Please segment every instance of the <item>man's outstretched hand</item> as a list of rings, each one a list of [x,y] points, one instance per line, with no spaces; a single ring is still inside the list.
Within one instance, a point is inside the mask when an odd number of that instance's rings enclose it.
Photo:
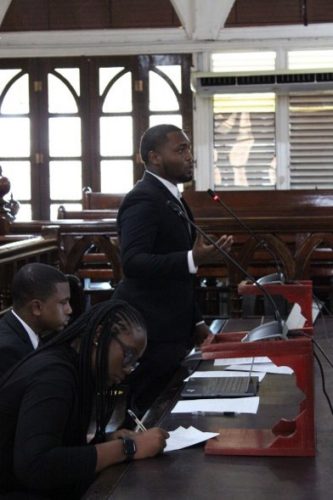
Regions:
[[[192,250],[194,263],[198,267],[204,264],[211,264],[218,263],[223,261],[223,256],[219,250],[212,244],[210,243],[199,233],[197,236]],[[226,252],[230,252],[233,242],[233,235],[222,235],[216,242],[217,246]]]

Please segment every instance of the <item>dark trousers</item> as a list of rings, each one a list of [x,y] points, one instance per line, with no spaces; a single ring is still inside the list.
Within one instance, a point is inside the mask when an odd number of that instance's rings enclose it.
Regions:
[[[140,418],[152,404],[165,388],[187,353],[189,348],[183,344],[165,343],[148,343],[147,348],[138,366],[125,382],[128,384],[128,405]]]

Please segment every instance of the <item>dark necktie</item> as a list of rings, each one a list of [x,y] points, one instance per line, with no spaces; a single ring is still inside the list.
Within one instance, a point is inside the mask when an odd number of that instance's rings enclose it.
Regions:
[[[179,192],[178,200],[186,217],[190,219],[190,215],[185,201]],[[184,221],[186,224],[190,235],[192,236],[192,229],[190,223],[184,220]]]

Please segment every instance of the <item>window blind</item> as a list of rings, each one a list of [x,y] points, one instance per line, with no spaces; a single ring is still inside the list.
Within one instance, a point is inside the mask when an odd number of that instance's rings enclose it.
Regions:
[[[245,189],[249,188],[258,189],[272,188],[276,182],[275,159],[275,97],[273,93],[259,94],[218,95],[214,96],[214,154],[215,158],[214,173],[214,181],[215,189]]]
[[[294,93],[289,95],[289,133],[290,163],[289,167],[290,173],[290,185],[291,189],[321,188],[333,188],[333,92],[325,93]]]

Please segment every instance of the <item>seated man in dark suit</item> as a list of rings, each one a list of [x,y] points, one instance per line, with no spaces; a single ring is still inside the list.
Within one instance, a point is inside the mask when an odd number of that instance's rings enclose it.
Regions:
[[[69,302],[70,298],[70,286],[67,278],[61,271],[49,265],[40,263],[31,263],[24,266],[15,274],[12,285],[12,310],[6,313],[0,321],[0,376],[30,352],[37,348],[40,338],[48,333],[60,331],[68,324],[72,310]]]

